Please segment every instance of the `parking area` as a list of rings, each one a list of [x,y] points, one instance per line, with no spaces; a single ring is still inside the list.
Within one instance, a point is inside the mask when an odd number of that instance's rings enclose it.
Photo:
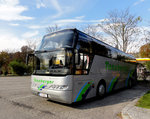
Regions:
[[[118,91],[112,94],[110,94],[103,99],[99,99],[95,98],[90,100],[88,100],[83,103],[79,103],[72,105],[67,105],[54,102],[48,100],[34,95],[32,95],[30,88],[30,78],[28,75],[27,77],[23,76],[24,77],[0,77],[0,119],[34,119],[32,118],[39,119],[91,119],[119,119],[120,117],[120,113],[124,106],[126,106],[128,103],[136,98],[140,97],[142,93],[148,90],[148,87],[138,85],[134,87],[131,89],[124,89],[120,91]]]

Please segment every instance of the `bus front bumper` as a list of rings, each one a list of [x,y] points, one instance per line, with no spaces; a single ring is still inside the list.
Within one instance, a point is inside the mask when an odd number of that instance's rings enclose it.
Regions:
[[[60,91],[62,90],[39,90],[36,88],[30,88],[32,89],[32,93],[39,96],[47,98],[51,100],[63,103],[70,104],[72,103],[72,91],[64,90]]]

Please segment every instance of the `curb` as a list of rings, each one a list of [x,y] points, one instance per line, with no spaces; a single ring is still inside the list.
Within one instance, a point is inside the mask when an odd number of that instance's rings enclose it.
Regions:
[[[123,119],[135,119],[133,118],[132,118],[130,114],[128,112],[135,104],[139,99],[136,99],[131,102],[126,106],[125,106],[121,112],[121,115]]]
[[[122,119],[149,119],[150,117],[150,110],[148,109],[137,107],[135,106],[136,102],[140,99],[138,98],[132,101],[128,104],[122,109],[121,114]],[[145,93],[146,92],[142,93],[140,97],[144,95]]]

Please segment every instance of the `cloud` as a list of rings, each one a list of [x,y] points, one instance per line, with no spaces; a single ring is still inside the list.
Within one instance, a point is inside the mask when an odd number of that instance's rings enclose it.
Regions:
[[[140,0],[136,1],[133,5],[135,6],[139,4],[144,2],[146,0]]]
[[[63,19],[61,20],[57,20],[53,23],[59,24],[66,23],[70,24],[68,23],[71,23],[83,22],[83,20],[77,19]]]
[[[22,36],[24,39],[29,38],[31,38],[37,36],[39,33],[39,31],[29,31],[31,32],[27,32],[22,35]]]
[[[30,26],[26,26],[30,29],[38,29],[46,27],[47,26],[37,25],[28,25]]]
[[[68,26],[69,28],[69,24],[71,28],[73,24],[74,25],[76,26],[75,23],[79,23],[80,25],[80,23],[89,24],[96,24],[96,25],[100,23],[106,21],[110,21],[107,19],[101,19],[93,20],[95,19],[91,20],[87,20],[83,18],[85,18],[85,16],[78,16],[72,19],[66,19],[54,20],[50,23],[52,24],[35,25],[30,25],[26,26],[27,28],[32,29],[41,29],[49,27],[47,26],[51,26],[58,25],[60,27],[64,27]]]
[[[46,8],[47,7],[45,3],[45,0],[36,0],[36,8],[40,9],[41,8]]]
[[[21,24],[13,23],[8,24],[11,26],[19,26]]]
[[[59,18],[61,16],[67,13],[72,11],[72,6],[71,8],[72,4],[71,6],[69,5],[63,4],[66,2],[55,0],[36,0],[36,8],[40,9],[41,8],[48,8],[53,9],[57,12],[55,14],[50,16],[51,19]]]
[[[30,20],[34,18],[32,17],[30,17],[21,15],[22,12],[23,14],[23,12],[28,10],[28,8],[24,6],[22,6],[19,4],[19,0],[0,0],[0,20],[8,21],[19,20]]]
[[[58,24],[65,25],[69,25],[73,23],[88,23],[86,24],[91,23],[89,24],[93,23],[97,24],[105,21],[108,21],[108,19],[104,19],[94,20],[90,20],[82,19],[86,16],[83,17],[83,16],[79,17],[75,17],[74,19],[63,19],[54,21],[53,24],[57,24],[60,25]]]
[[[21,47],[27,45],[36,46],[40,42],[42,38],[40,36],[36,36],[40,33],[37,31],[33,31],[27,32],[22,35],[18,36],[18,34],[14,33],[11,31],[4,31],[0,30],[0,51],[3,51],[7,50],[11,52],[14,51],[20,51]],[[28,42],[29,41],[31,42]]]
[[[44,8],[52,7],[59,12],[62,12],[62,10],[61,6],[60,6],[58,1],[56,0],[36,0],[36,6],[38,9],[43,7]]]
[[[59,4],[58,0],[51,0],[51,2],[55,9],[60,13],[62,12],[62,9],[60,5]]]
[[[21,47],[26,44],[24,40],[19,40],[21,39],[12,34],[8,33],[1,33],[0,36],[0,51],[5,50],[13,51],[16,50],[20,50]]]
[[[82,19],[86,17],[84,16],[79,16],[75,17],[75,19]]]
[[[44,3],[40,2],[36,4],[36,6],[38,9],[42,7],[45,8],[46,8],[46,5]]]
[[[150,31],[150,27],[148,26],[140,26],[142,27],[138,27],[141,31],[146,30],[146,31]]]

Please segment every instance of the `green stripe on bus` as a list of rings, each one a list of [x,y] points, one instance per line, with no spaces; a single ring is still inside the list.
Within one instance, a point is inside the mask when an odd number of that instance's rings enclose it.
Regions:
[[[109,90],[107,91],[111,92],[114,86],[115,82],[116,82],[118,77],[114,77],[116,78],[112,79],[111,83],[109,87]]]
[[[81,101],[82,99],[82,95],[85,94],[85,93],[90,86],[91,86],[91,81],[90,83],[86,83],[88,84],[83,88],[76,101]]]
[[[41,86],[40,84],[40,88],[39,86],[38,90],[41,90],[44,85],[43,83]]]

